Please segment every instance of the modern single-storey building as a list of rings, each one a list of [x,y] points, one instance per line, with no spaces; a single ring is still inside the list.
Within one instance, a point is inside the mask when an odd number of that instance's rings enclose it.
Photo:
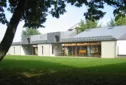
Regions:
[[[65,48],[67,48],[67,50],[71,51],[72,56],[73,55],[78,55],[76,56],[81,55],[91,56],[95,56],[99,57],[98,56],[102,58],[110,58],[121,57],[126,55],[126,26],[117,26],[113,27],[97,28],[89,29],[77,35],[72,38],[64,39],[62,39],[62,42],[66,43],[66,42],[69,44],[65,44],[64,47]]]
[[[76,34],[76,30],[71,30],[73,31],[58,32],[54,32],[40,35],[28,36],[27,37],[25,36],[23,37],[21,42],[19,42],[13,43],[8,52],[9,55],[32,55],[47,56],[63,56],[62,43],[60,42],[62,39],[71,38],[75,36]]]
[[[24,37],[22,40],[22,42],[13,43],[8,53],[8,54],[13,55],[30,55],[49,56],[66,56],[64,55],[71,56],[79,56],[83,57],[83,56],[107,58],[113,58],[122,57],[126,57],[126,26],[116,26],[114,27],[95,28],[94,28],[86,30],[85,31],[78,34],[77,35],[76,30],[69,31],[63,32],[56,32],[39,35],[30,36],[28,37]]]

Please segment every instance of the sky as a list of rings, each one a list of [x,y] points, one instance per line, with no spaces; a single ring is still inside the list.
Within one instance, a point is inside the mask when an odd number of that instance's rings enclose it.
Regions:
[[[43,34],[51,32],[63,31],[67,31],[70,28],[76,24],[80,22],[80,20],[84,20],[85,22],[85,19],[83,15],[85,14],[83,13],[87,11],[87,7],[83,6],[80,8],[75,7],[70,5],[71,4],[67,4],[66,9],[67,13],[66,11],[63,16],[62,14],[59,19],[55,18],[50,15],[47,16],[47,20],[46,21],[43,25],[45,26],[45,28],[41,28],[37,29],[42,33],[40,34]],[[111,19],[112,18],[114,18],[113,13],[114,8],[109,6],[105,5],[105,8],[102,10],[106,12],[105,16],[100,20],[99,19],[99,24],[102,24],[102,26],[106,26],[107,24]],[[22,31],[24,28],[23,29],[24,22],[20,22],[17,29],[14,39],[14,42],[19,42],[21,41],[21,37]],[[4,35],[6,30],[6,26],[1,24],[0,25],[0,41],[1,41]],[[8,16],[6,16],[8,20],[12,17],[11,16],[13,15],[8,12],[6,12],[6,15]]]

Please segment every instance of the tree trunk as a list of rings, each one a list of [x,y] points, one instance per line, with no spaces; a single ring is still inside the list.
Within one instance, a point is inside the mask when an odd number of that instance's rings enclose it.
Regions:
[[[9,24],[8,25],[6,32],[2,41],[0,45],[0,62],[2,60],[8,51],[13,41],[16,30],[22,16],[23,16],[25,5],[27,0],[20,0],[15,10],[15,12],[14,12]]]

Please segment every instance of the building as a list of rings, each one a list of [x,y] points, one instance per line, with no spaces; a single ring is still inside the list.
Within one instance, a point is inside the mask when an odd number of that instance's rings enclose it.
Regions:
[[[42,35],[38,35],[26,37],[23,38],[22,42],[14,43],[13,44],[10,49],[8,53],[8,54],[15,55],[30,55],[49,56],[59,56],[63,55],[72,56],[79,56],[83,57],[84,56],[106,58],[113,58],[122,57],[126,57],[126,26],[116,26],[114,27],[96,28],[89,29],[79,34],[77,34],[75,30],[63,32],[57,32],[49,33]]]
[[[29,36],[25,37],[25,36],[23,37],[21,42],[19,42],[13,43],[9,50],[7,54],[12,55],[32,55],[47,56],[59,56],[63,55],[62,45],[61,41],[62,39],[71,38],[76,35],[76,30],[70,30],[72,31],[59,32],[55,32],[39,35]]]
[[[72,38],[64,39],[62,39],[62,42],[67,43],[64,45],[64,49],[65,48],[69,51],[68,53],[72,54],[70,55],[74,55],[81,56],[82,55],[94,57],[109,58],[121,57],[126,55],[126,26],[115,26],[117,27],[113,27],[97,28],[89,29],[77,35]]]

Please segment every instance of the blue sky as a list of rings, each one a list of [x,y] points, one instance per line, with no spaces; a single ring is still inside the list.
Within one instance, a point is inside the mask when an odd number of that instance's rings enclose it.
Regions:
[[[43,25],[46,27],[44,28],[40,28],[38,29],[42,34],[50,32],[62,31],[66,31],[67,30],[71,27],[78,23],[79,22],[81,21],[79,20],[85,20],[84,15],[83,17],[84,12],[88,11],[87,10],[87,7],[84,6],[80,8],[75,7],[68,4],[67,5],[66,10],[68,11],[63,15],[61,15],[59,19],[55,18],[54,18],[50,15],[48,15],[47,20]],[[102,24],[102,26],[106,26],[106,25],[111,19],[112,17],[113,19],[113,9],[115,8],[105,5],[105,9],[104,7],[103,11],[107,12],[105,16],[100,20],[99,19],[99,24]],[[17,29],[16,36],[15,34],[14,42],[17,42],[21,40],[21,35],[23,28],[23,26],[24,22],[20,22]],[[6,28],[6,26],[1,24],[0,25],[0,41],[4,35]],[[6,12],[8,20],[10,19],[12,15],[8,12]]]

